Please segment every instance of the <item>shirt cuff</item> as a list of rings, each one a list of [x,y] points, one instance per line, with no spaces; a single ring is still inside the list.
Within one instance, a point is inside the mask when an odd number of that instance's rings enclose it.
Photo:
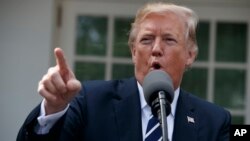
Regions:
[[[49,131],[56,122],[65,114],[69,107],[69,103],[65,109],[59,112],[45,116],[46,112],[45,111],[44,100],[45,102],[44,98],[41,104],[40,111],[40,115],[37,119],[40,126],[39,127],[37,131],[38,134],[45,134],[49,132]]]

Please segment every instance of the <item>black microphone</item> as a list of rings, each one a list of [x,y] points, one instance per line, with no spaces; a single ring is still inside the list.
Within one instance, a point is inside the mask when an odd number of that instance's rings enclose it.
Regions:
[[[160,107],[158,93],[164,93],[166,102],[166,115],[167,115],[171,112],[171,108],[170,104],[172,103],[174,95],[174,92],[172,80],[169,75],[165,72],[161,70],[155,70],[153,71],[152,71],[145,76],[144,81],[142,87],[143,87],[144,95],[146,101],[151,108],[154,116],[158,117],[159,110],[161,110]]]
[[[144,93],[144,96],[146,101],[151,108],[153,115],[158,118],[162,128],[163,140],[163,141],[167,141],[168,140],[167,127],[167,122],[166,117],[170,114],[171,110],[171,104],[173,100],[174,94],[174,90],[172,80],[170,76],[165,72],[161,70],[154,70],[150,72],[145,76],[144,81],[142,85]]]

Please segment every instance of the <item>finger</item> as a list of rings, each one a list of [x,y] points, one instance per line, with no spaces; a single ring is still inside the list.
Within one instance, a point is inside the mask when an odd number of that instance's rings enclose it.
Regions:
[[[51,81],[51,77],[49,76],[51,76],[49,72],[49,71],[48,72],[48,73],[44,75],[42,79],[39,83],[39,85],[44,85],[44,86],[49,92],[53,93],[57,93],[57,89],[56,89]],[[51,70],[53,70],[51,68],[48,70]]]
[[[56,58],[56,62],[59,68],[60,73],[62,74],[60,75],[63,75],[64,78],[66,74],[67,76],[69,72],[69,70],[68,65],[65,59],[62,49],[58,48],[55,48],[54,53]]]
[[[65,82],[62,77],[58,72],[56,72],[52,74],[51,77],[51,81],[53,85],[59,93],[65,93],[67,90]]]
[[[58,68],[54,67],[53,67],[49,69],[47,74],[45,78],[46,79],[41,81],[44,81],[45,87],[53,91],[55,94],[62,93],[66,92],[66,90],[65,86],[67,81],[64,81],[62,77],[63,77],[58,70]],[[54,91],[55,88],[55,93]],[[46,80],[47,79],[49,80]]]
[[[56,96],[46,90],[45,86],[43,84],[39,84],[38,91],[39,94],[47,100],[50,101],[56,101],[57,100]]]
[[[47,90],[51,93],[57,93],[57,90],[53,83],[52,83],[50,79],[45,79],[43,82],[43,84]]]

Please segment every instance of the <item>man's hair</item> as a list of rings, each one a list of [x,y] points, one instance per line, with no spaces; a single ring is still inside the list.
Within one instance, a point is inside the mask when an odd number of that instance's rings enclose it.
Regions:
[[[138,10],[134,21],[131,26],[131,30],[130,30],[128,43],[130,48],[132,48],[137,35],[138,34],[139,26],[146,16],[153,13],[156,14],[163,15],[170,12],[173,13],[182,19],[185,23],[186,27],[186,31],[185,35],[187,40],[188,40],[188,47],[197,53],[198,52],[198,48],[196,38],[196,27],[198,22],[198,18],[194,11],[189,8],[183,6],[179,6],[171,3],[155,2],[156,3],[149,3],[144,6],[140,9]]]

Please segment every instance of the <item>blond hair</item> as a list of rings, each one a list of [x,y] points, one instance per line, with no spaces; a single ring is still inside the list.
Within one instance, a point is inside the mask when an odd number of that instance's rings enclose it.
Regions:
[[[198,22],[198,18],[194,11],[188,8],[183,6],[179,6],[171,3],[156,2],[154,3],[149,3],[144,6],[140,9],[139,9],[137,13],[134,21],[131,26],[131,30],[130,30],[128,43],[131,49],[132,47],[137,35],[139,26],[141,22],[145,19],[146,16],[153,13],[158,14],[164,15],[164,13],[169,12],[173,13],[182,18],[185,23],[186,27],[186,31],[185,35],[188,40],[188,45],[193,51],[198,52],[198,48],[196,38],[196,27]]]

